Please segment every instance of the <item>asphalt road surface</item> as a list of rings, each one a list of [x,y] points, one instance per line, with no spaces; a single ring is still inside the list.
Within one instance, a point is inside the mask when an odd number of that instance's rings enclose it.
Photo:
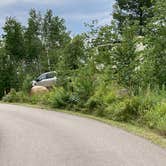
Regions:
[[[79,117],[62,113],[52,111],[48,111],[20,106],[3,104],[0,104],[0,166],[166,166],[166,150],[159,147],[142,138],[136,136],[122,130],[99,122],[94,120]]]

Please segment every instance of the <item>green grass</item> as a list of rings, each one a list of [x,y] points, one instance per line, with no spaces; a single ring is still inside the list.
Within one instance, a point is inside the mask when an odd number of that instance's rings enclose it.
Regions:
[[[72,115],[88,118],[99,121],[106,124],[119,128],[136,135],[142,137],[163,148],[166,148],[166,139],[165,137],[158,134],[152,130],[150,130],[150,129],[137,126],[128,123],[116,122],[118,121],[109,120],[105,118],[97,117],[93,115],[90,115],[78,112],[71,111],[59,109],[54,109],[50,107],[42,105],[38,106],[40,105],[23,104],[14,103],[17,105],[32,107],[37,108],[49,110],[54,111],[61,112]]]

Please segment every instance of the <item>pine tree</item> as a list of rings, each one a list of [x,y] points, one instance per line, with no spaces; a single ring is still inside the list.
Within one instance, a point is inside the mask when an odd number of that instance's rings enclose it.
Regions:
[[[116,2],[114,6],[113,18],[116,20],[118,27],[119,31],[121,32],[126,23],[132,25],[136,23],[139,27],[138,30],[138,34],[140,35],[144,35],[144,28],[146,27],[148,19],[153,17],[153,7],[155,3],[155,1],[149,0],[116,0]]]
[[[3,36],[3,37],[5,41],[5,48],[7,53],[10,57],[10,58],[13,62],[18,64],[20,62],[25,58],[25,49],[23,33],[23,29],[21,25],[15,18],[10,17],[8,18],[7,19],[5,25],[3,28],[5,33]]]
[[[39,74],[41,72],[40,61],[40,57],[42,53],[42,49],[41,34],[41,22],[42,20],[40,12],[37,13],[35,9],[31,9],[29,14],[28,25],[28,26],[25,32],[25,36],[26,52],[26,65],[30,67],[27,69],[31,71],[35,69]],[[36,66],[32,66],[33,63]]]

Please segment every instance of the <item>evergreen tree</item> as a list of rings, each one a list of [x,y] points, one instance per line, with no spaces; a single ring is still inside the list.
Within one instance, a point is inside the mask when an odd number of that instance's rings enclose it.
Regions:
[[[156,83],[162,87],[162,85],[166,85],[166,49],[165,45],[166,41],[166,16],[166,4],[165,0],[158,0],[153,11],[154,11],[154,16],[151,20],[149,24],[149,30],[148,32],[149,34],[147,39],[148,43],[147,43],[149,47],[148,46],[149,55],[153,61],[154,63],[154,70],[153,77],[156,78]]]
[[[66,32],[66,28],[64,19],[61,18],[57,16],[54,16],[52,10],[48,10],[45,15],[43,21],[43,42],[46,46],[47,47],[52,48],[57,47],[55,48],[63,47],[66,42],[70,39],[69,37],[69,33]]]
[[[43,61],[47,61],[47,66],[46,68],[50,70],[58,63],[59,55],[58,56],[59,49],[63,49],[68,42],[70,41],[70,37],[68,31],[67,33],[64,19],[57,16],[54,16],[52,10],[48,10],[45,15],[43,19],[42,30],[42,40],[43,46],[45,50],[45,55],[46,55],[43,60]],[[46,65],[45,63],[44,65]]]
[[[26,65],[29,66],[28,71],[34,71],[34,69],[39,73],[41,72],[40,57],[42,53],[42,49],[41,34],[41,22],[42,20],[40,12],[38,14],[35,9],[31,9],[29,14],[28,25],[28,26],[25,32],[25,36],[26,54]]]
[[[9,92],[11,88],[19,89],[17,88],[19,88],[17,77],[16,67],[15,66],[10,58],[9,54],[8,56],[5,49],[2,44],[1,46],[0,44],[0,77],[1,75],[0,84],[0,98],[3,97],[4,94]]]
[[[66,65],[70,70],[74,70],[78,69],[80,65],[85,63],[86,61],[85,51],[84,40],[83,36],[78,35],[74,37],[71,41],[66,47],[64,53],[64,60]]]
[[[3,35],[5,42],[5,48],[8,55],[13,62],[18,64],[20,62],[25,58],[25,49],[23,33],[23,29],[21,25],[15,18],[10,17],[6,19],[5,26],[3,27],[5,34]]]
[[[113,18],[116,20],[118,27],[118,28],[121,33],[123,28],[126,24],[134,25],[133,24],[137,23],[139,27],[138,32],[139,35],[144,35],[144,28],[146,27],[148,19],[153,17],[153,8],[155,1],[149,0],[116,0],[116,2],[114,6]]]

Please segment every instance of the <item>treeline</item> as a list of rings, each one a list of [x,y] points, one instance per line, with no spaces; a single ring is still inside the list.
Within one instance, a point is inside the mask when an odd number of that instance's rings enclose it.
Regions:
[[[63,59],[63,52],[67,46],[71,41],[70,33],[67,32],[64,19],[57,17],[59,16],[54,16],[52,11],[50,10],[47,11],[43,17],[39,11],[38,13],[35,9],[31,9],[29,14],[28,23],[27,27],[22,26],[17,20],[16,18],[10,17],[7,18],[4,26],[3,27],[4,32],[1,39],[0,56],[1,68],[0,73],[1,77],[1,81],[0,85],[1,97],[5,91],[9,92],[11,88],[19,90],[23,82],[27,75],[34,76],[45,71],[53,70],[57,64],[60,58]]]
[[[4,34],[1,42],[0,53],[0,59],[1,67],[0,71],[1,79],[0,85],[1,97],[13,87],[16,91],[24,91],[32,78],[40,73],[47,71],[54,70],[58,73],[58,83],[56,88],[47,96],[33,101],[34,103],[39,102],[46,104],[51,104],[53,107],[64,108],[91,113],[112,119],[130,122],[136,122],[140,124],[145,124],[156,129],[158,129],[162,132],[166,132],[166,106],[165,102],[166,93],[165,89],[166,83],[166,49],[165,45],[166,41],[166,0],[125,0],[127,1],[116,0],[113,13],[113,19],[110,25],[98,26],[98,22],[93,20],[91,24],[86,24],[88,31],[72,38],[65,25],[65,21],[57,16],[54,16],[51,10],[47,11],[43,17],[40,12],[31,9],[27,27],[23,27],[15,18],[8,17],[3,28]],[[18,92],[18,96],[14,91],[12,95],[20,101],[18,97],[20,95],[21,100],[32,100],[25,97],[23,93]]]

